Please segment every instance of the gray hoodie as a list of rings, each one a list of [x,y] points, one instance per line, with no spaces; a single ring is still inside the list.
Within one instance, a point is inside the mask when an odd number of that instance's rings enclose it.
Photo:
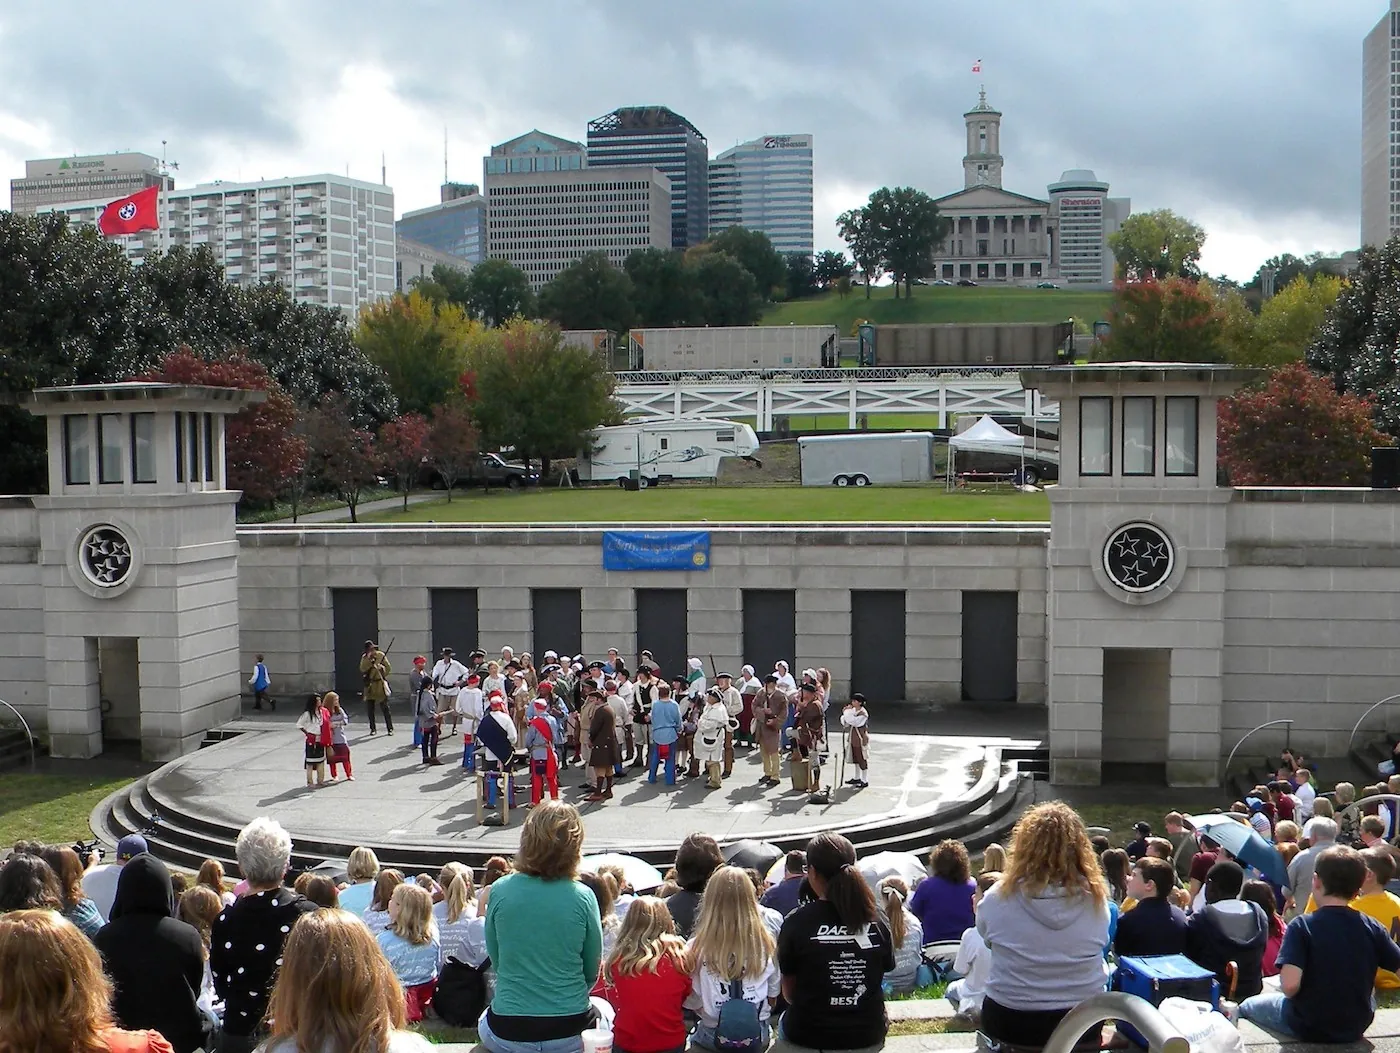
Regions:
[[[1064,889],[1047,889],[1033,897],[1006,890],[999,884],[985,894],[977,910],[976,928],[992,952],[991,965],[985,995],[1007,1008],[1030,1011],[1064,1009],[1105,990],[1109,971],[1104,956],[1109,939],[1110,912],[1107,904],[1097,905],[1089,894],[1070,894]]]

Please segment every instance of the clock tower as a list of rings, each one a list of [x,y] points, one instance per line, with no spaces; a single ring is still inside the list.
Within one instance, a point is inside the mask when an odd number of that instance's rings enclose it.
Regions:
[[[989,186],[1002,188],[1003,158],[1000,153],[1000,122],[1002,114],[988,103],[985,88],[979,92],[979,101],[974,108],[965,113],[967,140],[967,151],[963,161],[965,176],[965,187]]]

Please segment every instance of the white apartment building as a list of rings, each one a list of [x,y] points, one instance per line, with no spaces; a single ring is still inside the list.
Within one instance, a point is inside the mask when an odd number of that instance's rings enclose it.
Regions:
[[[737,224],[766,234],[778,252],[811,255],[814,251],[813,194],[813,137],[809,135],[768,135],[730,148],[709,161],[709,217],[711,237]]]
[[[1048,185],[1052,227],[1056,234],[1054,263],[1059,276],[1067,284],[1109,285],[1114,281],[1116,260],[1108,244],[1108,237],[1117,231],[1130,213],[1130,199],[1108,197],[1109,184],[1098,180],[1093,171],[1080,169],[1065,171],[1058,182]]]
[[[487,257],[507,260],[525,273],[536,292],[565,268],[590,252],[602,252],[619,268],[633,251],[650,247],[672,247],[672,184],[666,175],[654,168],[604,166],[570,170],[487,174],[484,181],[487,204]]]
[[[338,307],[352,316],[362,306],[393,294],[397,282],[393,190],[388,186],[326,174],[247,183],[215,182],[161,194],[162,229],[122,238],[129,257],[139,263],[151,249],[208,247],[224,267],[227,279],[244,287],[274,280],[298,301]],[[65,212],[76,222],[95,223],[107,200],[50,205],[38,211]]]
[[[1362,139],[1361,180],[1362,184],[1361,245],[1381,246],[1400,229],[1400,0],[1390,0],[1388,11],[1365,37],[1362,50]]]

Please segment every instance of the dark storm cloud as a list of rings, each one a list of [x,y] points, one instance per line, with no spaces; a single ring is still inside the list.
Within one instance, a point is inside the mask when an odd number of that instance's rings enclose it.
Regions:
[[[818,186],[908,183],[940,195],[961,185],[962,112],[976,101],[979,82],[1002,112],[1007,188],[1037,195],[1065,168],[1090,167],[1140,207],[1237,211],[1264,234],[1304,219],[1354,228],[1359,207],[1360,39],[1385,9],[1382,0],[1134,3],[1106,0],[871,3],[773,0],[611,0],[497,3],[359,0],[265,3],[250,0],[239,7],[124,5],[76,1],[0,11],[0,109],[46,123],[84,152],[181,138],[187,158],[203,141],[294,148],[297,138],[287,94],[333,83],[347,64],[378,64],[390,72],[400,95],[458,135],[493,143],[531,128],[582,139],[587,121],[623,104],[661,103],[686,115],[709,137],[712,153],[766,132],[807,130],[818,135]],[[980,79],[969,67],[979,57],[986,67]]]

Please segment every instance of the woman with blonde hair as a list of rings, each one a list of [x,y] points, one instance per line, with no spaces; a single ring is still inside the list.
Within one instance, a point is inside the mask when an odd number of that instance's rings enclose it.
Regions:
[[[232,905],[236,898],[227,888],[225,882],[225,874],[222,864],[216,859],[205,859],[199,869],[196,879],[196,885],[206,886],[218,894],[224,906]]]
[[[683,1014],[683,1003],[693,987],[685,957],[685,941],[675,934],[674,922],[662,899],[646,896],[634,898],[593,993],[610,1003],[615,1013],[613,1028],[615,1049],[629,1053],[659,1053],[685,1048],[688,1030]]]
[[[441,963],[441,945],[433,913],[432,897],[428,891],[416,884],[402,883],[395,888],[389,904],[389,925],[375,937],[399,981],[404,987],[408,1020],[413,1023],[422,1019],[424,1010],[432,999]]]
[[[979,873],[1002,873],[1006,867],[1007,855],[1005,848],[1000,843],[991,843],[984,848]]]
[[[922,962],[923,931],[920,919],[906,908],[910,892],[906,882],[897,875],[881,879],[877,887],[877,907],[889,927],[896,966],[885,974],[885,980],[896,994],[914,991],[918,967]]]
[[[340,891],[340,909],[362,916],[369,907],[375,890],[375,881],[380,871],[380,865],[376,855],[371,849],[361,846],[354,849],[350,854],[347,864],[347,878],[350,883]]]
[[[439,929],[442,961],[454,957],[465,962],[469,958],[468,946],[469,932],[477,917],[474,880],[470,868],[458,862],[449,862],[440,871],[437,883],[443,892],[443,900],[433,905],[433,915]]]
[[[104,974],[101,960],[92,943],[69,921],[50,909],[17,910],[0,916],[0,1053],[34,1053],[52,1051],[64,1053],[172,1053],[172,1046],[156,1031],[126,1031],[116,1028],[111,1010],[112,984]]]
[[[1055,801],[1035,806],[1020,817],[1013,832],[1010,860],[999,882],[981,899],[975,925],[992,953],[982,1010],[981,1030],[990,1037],[1016,1045],[1042,1047],[1065,1014],[1080,1001],[1105,990],[1108,975],[1104,954],[1109,938],[1110,893],[1081,818],[1067,804]]]
[[[715,1031],[721,1005],[732,997],[740,997],[757,1006],[763,1047],[770,1039],[769,1015],[780,989],[781,978],[777,967],[775,942],[761,921],[752,882],[742,869],[725,865],[715,870],[705,887],[693,937],[686,949],[693,987],[688,1004],[700,1017],[691,1041],[694,1047],[717,1050]]]
[[[374,880],[374,892],[370,903],[363,915],[363,920],[371,932],[377,934],[388,927],[390,920],[389,909],[394,891],[405,882],[405,875],[397,869],[381,869]]]
[[[589,993],[597,979],[601,962],[602,932],[597,902],[590,890],[576,880],[585,831],[578,810],[571,804],[553,799],[543,801],[525,818],[514,871],[492,884],[490,906],[486,913],[486,948],[497,974],[494,994],[478,1025],[479,1042],[490,1053],[513,1053],[524,1045],[554,1053],[579,1053],[582,1049],[581,1032],[594,1025]]]
[[[283,963],[277,976],[268,1011],[272,1031],[262,1053],[430,1053],[433,1047],[423,1038],[403,1029],[406,1022],[404,993],[393,970],[375,940],[355,916],[342,910],[323,910],[304,916],[294,924],[283,949]]]

